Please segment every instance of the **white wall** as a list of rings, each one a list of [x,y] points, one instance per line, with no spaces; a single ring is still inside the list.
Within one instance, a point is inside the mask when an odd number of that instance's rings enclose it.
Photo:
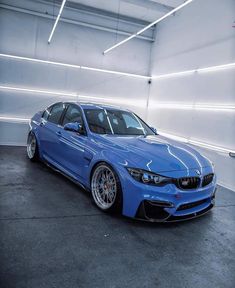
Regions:
[[[158,129],[173,134],[235,150],[235,120],[234,113],[211,111],[180,110],[174,109],[159,109],[158,104],[163,102],[172,103],[188,103],[235,104],[235,70],[225,70],[218,72],[191,75],[173,78],[153,80],[150,87],[146,80],[62,67],[5,59],[0,58],[0,85],[68,92],[73,92],[90,96],[112,98],[119,101],[120,105],[125,105],[133,110]],[[0,53],[3,53],[95,67],[145,75],[149,74],[149,66],[151,42],[134,39],[105,56],[101,55],[103,50],[124,37],[116,34],[61,22],[60,21],[51,44],[46,43],[53,24],[52,20],[0,8]],[[157,26],[156,40],[152,48],[151,75],[155,75],[235,62],[235,30],[232,26],[234,21],[235,0],[197,0],[167,19]],[[36,93],[17,92],[0,90],[0,115],[28,118],[38,111],[51,103],[62,99],[69,100],[69,97],[61,97]],[[220,183],[231,189],[235,190],[235,159],[223,154],[201,149],[204,154],[214,161]],[[1,135],[0,140],[1,144],[25,144],[27,125],[4,122],[0,122]],[[27,6],[32,10],[38,8],[41,12],[46,10],[50,11],[50,7],[36,7],[34,1],[1,0],[2,2]],[[146,115],[146,106],[149,95],[148,113]],[[69,19],[69,11],[65,11],[65,15]],[[122,26],[123,30],[132,28]]]
[[[53,24],[52,20],[6,9],[0,9],[0,53],[9,54],[28,57],[107,69],[144,75],[148,75],[151,42],[138,39],[131,41],[124,46],[105,56],[101,53],[116,41],[122,40],[124,36],[67,23],[61,21],[58,25],[50,45],[46,44]],[[0,58],[0,85],[16,87],[74,93],[95,97],[112,98],[116,104],[126,106],[143,116],[146,108],[146,98],[149,91],[148,80],[76,69],[11,59]],[[24,118],[29,118],[36,112],[54,102],[61,100],[77,100],[73,98],[35,93],[0,90],[0,116],[10,116]],[[18,128],[13,130],[14,125],[2,121],[0,143],[5,144],[15,144],[22,145],[26,143],[27,125],[23,124],[17,124]],[[30,9],[39,9],[32,1],[21,1],[22,6],[26,2],[31,5]],[[5,3],[21,4],[18,1],[10,0]],[[69,16],[69,12],[65,10],[66,15]]]
[[[168,108],[158,109],[158,105],[162,103],[171,104],[214,104],[235,105],[235,69],[207,73],[201,73],[155,80],[152,83],[149,102],[148,121],[159,129],[172,134],[235,150],[235,112],[186,110]],[[158,25],[157,30],[157,38],[153,50],[152,75],[165,74],[235,62],[235,28],[231,28],[234,24],[235,0],[196,0],[170,18]],[[215,164],[220,183],[235,190],[235,159],[225,154],[220,154],[206,150],[202,150]]]

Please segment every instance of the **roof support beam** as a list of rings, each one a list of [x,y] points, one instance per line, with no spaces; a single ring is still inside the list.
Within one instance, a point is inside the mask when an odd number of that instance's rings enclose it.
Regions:
[[[66,0],[63,0],[58,14],[54,24],[48,40],[48,44],[50,44],[52,38],[57,25],[61,15],[66,2]]]
[[[60,20],[62,22],[77,25],[84,27],[86,27],[102,31],[113,33],[120,35],[122,35],[127,36],[131,34],[131,32],[129,32],[121,30],[117,30],[113,28],[109,28],[104,26],[96,25],[88,23],[81,21],[73,20],[66,18],[61,17]],[[15,7],[4,4],[0,4],[0,8],[6,9],[19,12],[24,13],[31,15],[37,16],[48,19],[53,19],[53,16],[48,14],[43,13],[36,11],[28,10],[24,8]],[[153,42],[155,40],[151,37],[145,36],[144,35],[140,35],[136,37],[138,38],[147,41]]]
[[[89,17],[89,16],[93,16],[97,17],[97,16],[104,19],[114,20],[116,21],[118,17],[119,18],[119,22],[127,23],[138,26],[145,26],[149,24],[149,21],[129,16],[124,15],[99,8],[97,8],[77,2],[74,2],[70,0],[67,0],[66,5],[66,13],[68,12],[75,11],[79,13],[80,14],[81,13]],[[61,5],[61,0],[37,0],[41,3],[52,5],[57,7]],[[139,1],[148,1],[146,0],[136,0]],[[136,1],[134,0],[129,0],[132,1]],[[26,0],[22,0],[20,1],[24,1]],[[8,0],[3,0],[6,1]]]
[[[159,18],[153,22],[146,26],[142,29],[128,37],[121,41],[109,48],[104,51],[103,54],[105,54],[109,52],[123,44],[136,37],[141,34],[145,31],[149,29],[150,28],[163,20],[176,12],[192,2],[194,0],[187,0],[187,1],[177,7],[173,9],[169,12],[165,14],[165,15]]]
[[[122,0],[122,1],[133,4],[134,5],[139,6],[150,9],[161,12],[166,13],[172,10],[174,7],[169,6],[150,0]]]

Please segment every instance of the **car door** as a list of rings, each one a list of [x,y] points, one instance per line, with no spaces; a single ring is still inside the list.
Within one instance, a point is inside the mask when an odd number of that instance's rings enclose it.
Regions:
[[[62,129],[61,134],[59,138],[60,143],[59,147],[60,163],[66,170],[68,172],[77,178],[80,179],[84,178],[84,170],[85,160],[84,158],[87,153],[86,148],[87,139],[87,135],[85,129],[83,134],[79,134],[76,132]],[[79,106],[75,104],[69,104],[66,111],[63,116],[61,124],[63,126],[68,123],[72,123],[76,122],[81,124],[84,128],[84,123],[81,110]]]
[[[54,165],[59,164],[59,145],[60,143],[59,138],[61,133],[62,127],[60,124],[61,119],[66,107],[67,106],[63,103],[57,103],[52,106],[51,105],[50,111],[47,115],[43,115],[42,120],[40,126],[40,142],[43,158]]]

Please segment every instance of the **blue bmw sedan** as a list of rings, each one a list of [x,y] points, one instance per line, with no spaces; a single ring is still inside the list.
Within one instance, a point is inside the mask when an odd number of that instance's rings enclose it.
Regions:
[[[31,120],[27,143],[27,155],[31,161],[41,160],[50,166],[91,192],[93,200],[99,209],[109,212],[117,211],[125,216],[155,222],[175,221],[189,219],[203,215],[213,207],[216,187],[216,178],[212,163],[197,151],[188,146],[160,135],[135,114],[127,110],[111,106],[88,103],[66,102],[59,102],[35,114]]]

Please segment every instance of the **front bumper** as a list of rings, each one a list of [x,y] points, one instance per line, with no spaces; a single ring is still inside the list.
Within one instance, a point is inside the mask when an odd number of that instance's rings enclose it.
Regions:
[[[123,196],[123,215],[134,218],[154,222],[165,222],[180,221],[202,216],[213,208],[215,200],[216,184],[216,176],[210,184],[204,187],[198,187],[197,189],[183,190],[179,189],[173,184],[169,184],[161,187],[148,185],[137,182],[128,175],[126,177],[122,182]],[[202,173],[205,175],[211,172],[209,168]]]
[[[166,207],[162,206],[158,206],[158,202],[153,202],[144,200],[140,205],[135,216],[136,219],[144,220],[152,222],[171,222],[187,220],[202,216],[203,215],[210,211],[214,206],[214,200],[207,199],[203,199],[203,200],[190,203],[181,205],[182,206],[184,206],[189,205],[187,206],[195,205],[194,207],[197,207],[197,209],[197,211],[192,212],[194,211],[189,212],[189,211],[185,214],[179,214],[178,212],[179,210],[174,213],[171,214],[170,211],[167,211]],[[200,204],[195,204],[199,202],[206,203],[206,207],[202,207],[198,209],[198,207],[197,206],[200,206]],[[190,208],[188,209],[182,209],[185,210],[189,210]]]

